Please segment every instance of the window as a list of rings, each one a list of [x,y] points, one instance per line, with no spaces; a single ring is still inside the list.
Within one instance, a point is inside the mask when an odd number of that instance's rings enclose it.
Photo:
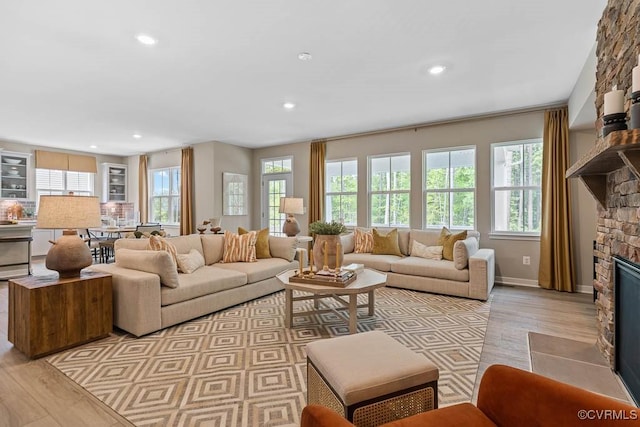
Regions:
[[[164,224],[180,224],[180,193],[181,171],[180,167],[172,167],[163,169],[155,169],[150,171],[150,222],[158,222]]]
[[[522,234],[539,235],[541,224],[541,183],[542,161],[542,143],[540,139],[523,141],[492,144],[492,190],[493,220],[492,231],[507,234],[513,233]]]
[[[410,213],[410,154],[400,154],[390,156],[369,158],[370,208],[370,226],[378,226],[409,227]]]
[[[36,190],[38,202],[41,195],[62,195],[72,192],[76,195],[91,196],[94,192],[94,173],[66,171],[47,169],[36,169]]]
[[[326,163],[326,198],[325,202],[326,208],[326,220],[339,222],[349,226],[355,226],[357,222],[357,160],[345,160],[341,161],[331,161]]]
[[[424,177],[423,187],[424,191],[423,201],[425,208],[425,227],[429,228],[446,226],[455,229],[475,229],[475,147],[463,147],[457,149],[423,151]]]
[[[280,201],[281,197],[293,197],[293,174],[292,168],[293,158],[290,156],[277,158],[265,159],[262,160],[262,221],[262,227],[268,227],[271,235],[279,236],[285,234],[281,232],[286,218],[286,214],[280,212]]]

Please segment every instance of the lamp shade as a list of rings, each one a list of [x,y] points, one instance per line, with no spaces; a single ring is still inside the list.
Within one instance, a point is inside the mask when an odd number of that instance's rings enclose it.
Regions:
[[[40,196],[36,228],[55,229],[69,229],[99,227],[101,226],[101,218],[99,201],[97,197],[67,195],[45,196],[47,195]]]
[[[304,214],[303,199],[301,198],[285,197],[281,197],[280,202],[280,213],[284,213],[292,215],[295,214]]]

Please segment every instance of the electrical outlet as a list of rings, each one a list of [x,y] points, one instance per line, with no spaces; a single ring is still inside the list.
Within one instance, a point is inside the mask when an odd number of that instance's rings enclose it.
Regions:
[[[530,265],[531,262],[530,257],[531,256],[523,256],[523,260],[522,261],[524,265]]]

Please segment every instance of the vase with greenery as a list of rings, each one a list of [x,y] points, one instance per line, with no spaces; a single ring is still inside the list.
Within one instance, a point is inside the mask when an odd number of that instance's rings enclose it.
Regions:
[[[344,252],[341,244],[340,235],[346,231],[346,227],[342,224],[335,221],[329,222],[321,221],[317,221],[309,225],[309,229],[310,233],[314,234],[313,259],[315,268],[320,271],[326,264],[331,270],[341,266],[344,256]],[[336,262],[336,254],[339,254],[339,266]]]

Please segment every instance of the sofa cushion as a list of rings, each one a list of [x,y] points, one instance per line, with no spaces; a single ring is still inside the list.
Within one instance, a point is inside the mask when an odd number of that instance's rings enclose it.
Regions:
[[[455,267],[458,269],[463,269],[467,267],[468,263],[469,257],[476,253],[479,248],[479,244],[478,240],[474,237],[469,237],[465,239],[457,241],[454,246],[453,259]]]
[[[114,249],[117,254],[119,249],[145,250],[146,250],[149,242],[148,239],[128,239],[125,238],[121,239],[117,239],[114,243]]]
[[[205,261],[203,256],[196,249],[192,249],[188,254],[178,254],[176,258],[179,269],[182,273],[188,274],[192,273],[201,267],[205,266]]]
[[[247,276],[247,283],[253,283],[274,277],[276,275],[288,269],[295,268],[297,263],[287,261],[278,257],[257,260],[257,262],[249,263],[235,262],[237,263],[225,263],[216,265],[216,268],[239,272]]]
[[[382,272],[391,271],[391,264],[403,258],[395,255],[377,255],[362,253],[363,254],[355,253],[344,254],[343,265],[347,265],[353,263],[362,264],[366,267],[375,269]]]
[[[449,231],[446,227],[443,227],[440,236],[438,240],[438,245],[443,245],[443,257],[445,260],[454,261],[453,252],[454,246],[457,241],[467,239],[467,231],[465,230],[459,233],[454,234]]]
[[[281,258],[289,262],[293,261],[296,253],[297,243],[297,239],[294,237],[289,237],[269,236],[269,245],[271,256]]]
[[[191,274],[178,274],[179,287],[173,289],[161,287],[161,305],[165,306],[207,295],[233,288],[245,285],[247,282],[247,275],[236,271],[222,269],[215,266],[205,266],[197,270]]]
[[[221,261],[223,257],[224,247],[224,234],[204,234],[200,236],[206,265],[210,265]]]
[[[383,255],[393,255],[402,256],[402,252],[401,254],[398,243],[398,230],[394,228],[388,232],[389,233],[384,234],[376,229],[372,229],[373,241],[373,245],[372,254]]]
[[[350,253],[354,252],[355,246],[355,237],[353,232],[349,232],[351,233],[344,234],[340,236],[341,242],[341,244],[343,248],[343,253]]]
[[[157,274],[160,278],[160,283],[168,287],[175,288],[179,286],[177,267],[173,258],[167,251],[140,250],[126,249],[122,248],[117,251],[115,263],[119,267],[148,272]]]
[[[411,251],[412,256],[421,257],[421,258],[438,260],[442,260],[443,246],[426,246],[419,242],[414,240],[413,245]]]
[[[424,259],[419,257],[411,256],[399,260],[391,264],[391,272],[416,276],[422,276],[464,282],[469,282],[469,269],[460,270],[456,269],[453,261]]]
[[[185,254],[189,253],[191,249],[195,249],[203,255],[204,255],[201,239],[199,234],[191,234],[189,235],[185,235],[167,238],[166,240],[170,242],[175,246],[177,253]]]
[[[356,228],[354,231],[354,253],[371,253],[373,249],[373,234],[371,230]]]
[[[224,242],[223,263],[236,262],[256,262],[255,247],[257,236],[256,231],[251,231],[245,234],[241,235],[231,232],[225,230],[224,237]]]
[[[256,258],[258,259],[271,258],[270,248],[269,243],[269,228],[263,228],[263,229],[256,231],[257,235],[256,246]],[[247,230],[242,227],[238,227],[238,234],[241,235],[248,233],[249,230]]]
[[[413,246],[413,242],[416,241],[426,246],[442,246],[437,244],[440,234],[440,230],[437,231],[433,230],[428,230],[412,229],[410,232],[410,237],[409,246],[410,250]],[[409,250],[409,256],[411,253]]]

